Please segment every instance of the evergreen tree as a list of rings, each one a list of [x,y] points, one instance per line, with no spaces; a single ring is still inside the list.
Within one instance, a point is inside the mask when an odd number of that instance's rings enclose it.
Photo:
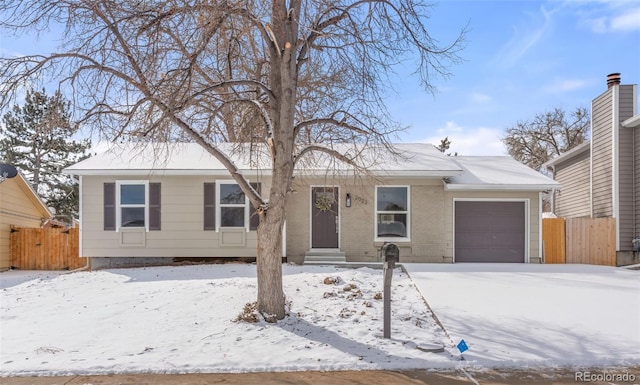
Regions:
[[[79,126],[71,121],[70,104],[58,91],[52,96],[46,95],[45,91],[29,90],[26,95],[25,104],[21,106],[16,105],[4,115],[0,127],[0,158],[3,162],[12,164],[22,171],[48,206],[54,208],[59,219],[69,222],[78,214],[78,194],[77,187],[70,176],[61,173],[62,169],[88,157],[86,152],[92,144],[89,139],[78,141],[71,139],[78,131]]]

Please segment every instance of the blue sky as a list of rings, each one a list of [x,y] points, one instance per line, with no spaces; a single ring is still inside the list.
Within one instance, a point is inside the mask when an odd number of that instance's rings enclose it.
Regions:
[[[451,151],[456,151],[461,155],[497,155],[507,153],[499,139],[506,128],[555,107],[561,107],[568,111],[578,107],[590,108],[591,100],[606,90],[606,74],[620,71],[623,84],[640,84],[640,2],[630,1],[441,1],[432,11],[430,32],[442,42],[450,41],[457,28],[468,24],[469,30],[467,47],[461,54],[466,61],[451,68],[452,76],[445,80],[436,78],[438,93],[431,95],[422,91],[412,77],[397,85],[398,93],[389,98],[388,105],[393,115],[410,128],[400,140],[410,142],[427,142],[439,144],[441,138],[448,136],[452,142]]]
[[[428,142],[436,144],[447,135],[452,142],[451,151],[464,155],[499,155],[507,153],[499,139],[506,128],[555,107],[571,110],[577,107],[590,107],[591,100],[606,89],[606,74],[620,71],[623,84],[640,84],[640,1],[573,0],[569,1],[444,1],[436,3],[427,25],[432,36],[444,44],[451,41],[466,24],[469,30],[465,49],[461,52],[464,62],[449,68],[453,75],[447,79],[433,78],[438,92],[432,95],[420,88],[416,78],[410,76],[410,63],[398,69],[398,81],[394,86],[396,92],[390,94],[386,102],[393,117],[410,128],[398,138],[403,142]],[[29,53],[50,49],[51,43],[46,36],[19,38],[0,36],[0,54]]]

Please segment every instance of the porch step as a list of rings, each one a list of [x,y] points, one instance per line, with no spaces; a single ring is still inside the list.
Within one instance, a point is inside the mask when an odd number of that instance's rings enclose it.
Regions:
[[[342,262],[346,262],[346,257],[345,253],[338,250],[309,250],[305,255],[304,264],[320,264],[329,263],[329,264]]]

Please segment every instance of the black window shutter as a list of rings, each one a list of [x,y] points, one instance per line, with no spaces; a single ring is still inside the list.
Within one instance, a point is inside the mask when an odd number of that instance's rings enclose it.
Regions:
[[[204,230],[216,230],[216,220],[215,216],[216,202],[216,195],[215,182],[211,183],[204,183]]]
[[[116,231],[116,203],[115,205],[116,190],[115,192],[116,184],[114,183],[104,183],[104,191],[103,196],[104,202],[103,206],[104,218],[104,231]]]
[[[250,227],[249,225],[250,230],[254,231],[257,230],[259,223],[259,216],[256,209],[255,209],[253,205],[249,202],[250,208],[249,206],[250,223]],[[251,186],[259,193],[261,193],[261,183],[250,183]]]
[[[149,230],[153,231],[157,231],[161,230],[161,183],[149,183]]]

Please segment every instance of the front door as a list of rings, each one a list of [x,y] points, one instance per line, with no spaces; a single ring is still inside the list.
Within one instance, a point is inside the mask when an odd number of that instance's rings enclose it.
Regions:
[[[311,248],[338,248],[338,241],[339,237],[338,228],[338,212],[339,208],[338,201],[338,187],[312,187],[311,198],[311,230],[312,235]]]

